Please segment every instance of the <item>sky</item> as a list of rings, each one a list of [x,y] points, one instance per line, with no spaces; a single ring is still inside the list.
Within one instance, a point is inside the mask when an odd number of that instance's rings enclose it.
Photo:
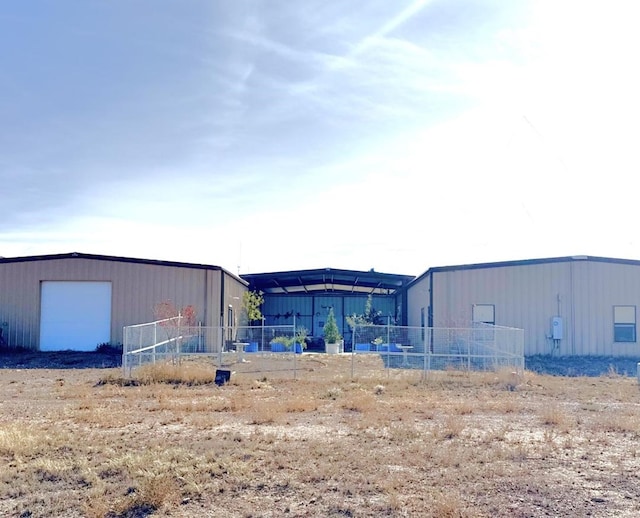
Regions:
[[[218,265],[239,274],[329,267],[417,275],[434,266],[587,254],[640,260],[637,207],[640,73],[636,70],[640,35],[635,26],[640,7],[626,1],[519,0],[370,0],[356,4],[339,0],[33,0],[0,3],[0,256],[9,257],[76,252]]]

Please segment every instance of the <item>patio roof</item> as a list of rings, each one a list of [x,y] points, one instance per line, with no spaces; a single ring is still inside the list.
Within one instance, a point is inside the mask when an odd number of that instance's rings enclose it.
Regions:
[[[315,294],[326,293],[391,295],[414,279],[414,276],[408,275],[381,273],[371,270],[366,272],[328,268],[319,269],[253,274],[244,274],[240,276],[248,283],[251,290],[264,292],[266,294]]]

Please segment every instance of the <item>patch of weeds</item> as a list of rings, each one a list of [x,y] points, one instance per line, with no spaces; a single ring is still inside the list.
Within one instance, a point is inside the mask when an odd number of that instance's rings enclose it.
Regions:
[[[565,424],[566,420],[566,415],[556,406],[546,406],[542,413],[542,420],[543,424],[548,425],[559,426]]]
[[[342,408],[351,411],[360,413],[369,411],[373,410],[376,406],[376,399],[370,394],[364,393],[359,394],[353,394],[350,398],[342,404]]]
[[[434,432],[435,438],[442,440],[450,440],[460,436],[465,427],[464,422],[460,417],[451,416],[446,419],[446,421],[439,426]]]
[[[117,344],[113,345],[109,343],[102,343],[97,345],[96,352],[101,354],[118,355],[122,355],[123,351],[123,344]]]
[[[145,503],[135,503],[120,512],[115,512],[111,511],[105,515],[105,518],[145,518],[155,513],[157,509],[152,505]]]
[[[135,379],[120,377],[112,375],[107,375],[101,379],[94,385],[95,387],[107,385],[112,385],[125,387],[130,386],[140,386],[141,384],[140,380]]]
[[[325,399],[336,400],[341,396],[343,392],[341,388],[339,387],[330,387],[322,397],[322,399]]]

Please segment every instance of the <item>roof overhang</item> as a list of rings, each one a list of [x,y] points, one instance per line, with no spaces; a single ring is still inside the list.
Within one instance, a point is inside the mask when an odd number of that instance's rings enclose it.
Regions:
[[[249,284],[250,289],[268,294],[320,294],[325,293],[391,295],[408,284],[415,276],[381,273],[372,270],[367,272],[325,268],[321,269],[252,274],[241,275]]]

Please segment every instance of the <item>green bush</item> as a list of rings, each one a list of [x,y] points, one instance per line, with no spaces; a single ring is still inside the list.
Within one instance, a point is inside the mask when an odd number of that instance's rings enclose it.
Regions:
[[[335,343],[342,339],[336,321],[333,309],[331,307],[325,324],[323,330],[323,334],[325,343]]]

